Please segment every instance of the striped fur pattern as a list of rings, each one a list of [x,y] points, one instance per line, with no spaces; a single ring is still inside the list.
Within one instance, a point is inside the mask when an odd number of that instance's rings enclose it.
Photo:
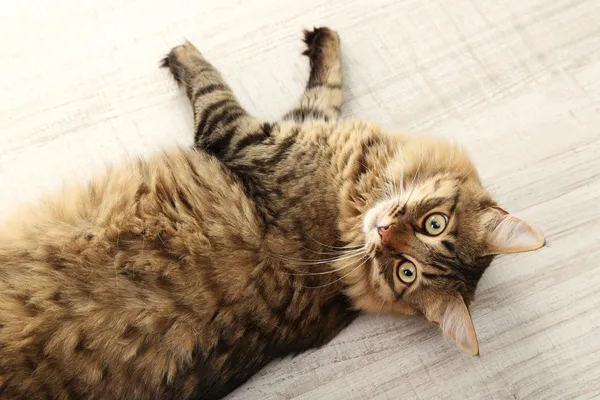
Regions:
[[[312,72],[299,103],[279,122],[261,120],[247,114],[221,76],[189,42],[173,49],[163,63],[185,90],[195,113],[195,149],[171,149],[148,159],[113,168],[87,185],[68,188],[38,205],[21,209],[0,227],[0,399],[217,399],[234,390],[269,361],[326,344],[362,311],[420,314],[441,326],[462,348],[472,351],[472,324],[464,318],[479,278],[493,257],[509,241],[517,251],[531,246],[529,242],[514,242],[513,218],[494,234],[494,228],[507,219],[483,189],[470,161],[460,149],[441,140],[389,134],[373,123],[338,120],[342,100],[339,37],[331,29],[319,28],[304,34]],[[447,232],[436,238],[423,235],[421,219],[436,209],[449,215]],[[398,279],[399,264],[409,259],[416,268],[416,279],[410,285]]]

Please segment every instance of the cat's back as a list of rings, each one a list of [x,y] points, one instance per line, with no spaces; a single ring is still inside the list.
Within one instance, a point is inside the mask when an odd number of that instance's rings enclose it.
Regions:
[[[175,378],[176,372],[190,367],[199,336],[211,337],[211,332],[201,332],[220,299],[211,296],[208,286],[218,284],[219,277],[214,271],[216,261],[226,264],[228,259],[251,266],[253,254],[260,244],[260,230],[253,208],[237,181],[213,158],[200,152],[178,149],[111,169],[88,184],[66,189],[36,206],[21,210],[0,226],[0,398],[36,398],[41,395],[96,398],[121,397],[144,397],[153,392],[152,382],[165,382]],[[129,376],[128,386],[120,388],[110,385],[111,377]],[[236,290],[236,280],[228,278],[228,285]]]

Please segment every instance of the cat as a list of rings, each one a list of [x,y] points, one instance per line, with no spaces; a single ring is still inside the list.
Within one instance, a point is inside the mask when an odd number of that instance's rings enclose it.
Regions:
[[[194,110],[195,148],[177,148],[106,171],[88,184],[70,187],[40,203],[16,212],[0,227],[0,399],[216,399],[227,395],[270,361],[326,344],[363,311],[421,315],[436,324],[468,354],[478,354],[478,343],[468,308],[480,278],[495,255],[535,250],[544,245],[544,238],[527,223],[499,208],[484,188],[467,154],[459,147],[439,138],[388,133],[374,123],[339,119],[343,96],[339,36],[327,27],[304,32],[311,73],[299,103],[278,122],[260,120],[247,114],[215,68],[188,42],[173,49],[162,63],[188,95]]]

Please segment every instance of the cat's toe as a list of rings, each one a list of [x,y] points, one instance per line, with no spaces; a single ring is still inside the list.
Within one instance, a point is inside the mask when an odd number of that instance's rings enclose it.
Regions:
[[[327,56],[335,56],[339,55],[340,40],[337,32],[327,27],[319,27],[312,30],[304,30],[304,41],[308,48],[302,53],[305,55],[313,62],[324,55]]]
[[[181,85],[184,79],[184,76],[187,70],[193,70],[203,58],[201,54],[195,46],[188,41],[172,49],[169,53],[161,62],[161,67],[168,68],[175,81],[180,85]]]

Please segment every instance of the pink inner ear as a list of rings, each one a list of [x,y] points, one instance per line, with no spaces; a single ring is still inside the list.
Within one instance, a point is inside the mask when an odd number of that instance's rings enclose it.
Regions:
[[[449,303],[445,311],[440,325],[443,331],[454,340],[460,349],[466,353],[472,355],[479,355],[479,350],[478,341],[470,315],[467,308],[462,299],[452,299]]]
[[[544,245],[545,241],[544,237],[535,229],[530,225],[518,218],[509,214],[505,214],[494,207],[498,214],[495,225],[491,229],[487,236],[487,241],[490,254],[506,254],[532,251],[538,249]]]
[[[502,208],[498,206],[493,206],[495,207],[491,207],[497,210],[502,214],[505,215],[509,214],[509,212]]]

